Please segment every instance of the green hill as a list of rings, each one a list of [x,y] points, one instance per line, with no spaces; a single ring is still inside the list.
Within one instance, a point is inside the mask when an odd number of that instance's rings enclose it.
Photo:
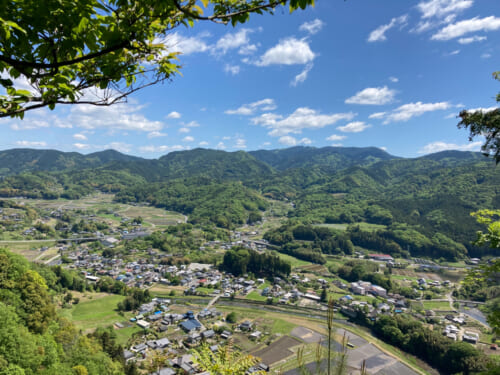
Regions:
[[[106,163],[113,161],[128,162],[126,161],[140,160],[140,158],[123,154],[113,150],[108,150],[85,155],[75,152],[63,152],[55,150],[14,149],[10,150],[0,151],[0,176],[12,175],[25,172],[48,171],[58,171],[72,169],[82,169],[100,166]]]
[[[279,170],[284,170],[294,168],[325,167],[331,170],[340,170],[355,165],[368,165],[379,161],[395,159],[396,157],[389,154],[381,149],[373,147],[364,148],[344,147],[328,147],[318,148],[312,147],[299,146],[291,148],[274,150],[261,150],[248,152],[257,159],[262,161]]]

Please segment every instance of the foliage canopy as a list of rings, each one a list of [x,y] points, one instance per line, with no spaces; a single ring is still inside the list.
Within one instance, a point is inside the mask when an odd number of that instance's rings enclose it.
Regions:
[[[484,136],[485,140],[481,148],[481,149],[486,156],[492,156],[495,160],[497,164],[500,162],[500,108],[488,111],[484,110],[469,111],[465,110],[459,113],[461,120],[458,125],[459,128],[469,128],[469,140],[471,140],[478,136]],[[500,80],[500,72],[493,72],[493,77],[498,80]],[[496,101],[500,103],[500,92],[496,97]]]

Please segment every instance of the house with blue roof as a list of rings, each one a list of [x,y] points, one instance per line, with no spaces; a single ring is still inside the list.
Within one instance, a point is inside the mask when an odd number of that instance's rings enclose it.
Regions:
[[[198,320],[194,319],[190,319],[181,323],[180,326],[184,331],[188,333],[192,331],[196,331],[201,329],[202,325],[201,324]]]

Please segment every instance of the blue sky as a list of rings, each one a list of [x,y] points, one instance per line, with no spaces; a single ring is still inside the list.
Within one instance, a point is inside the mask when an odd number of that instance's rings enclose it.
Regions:
[[[490,74],[500,68],[500,3],[496,0],[425,0],[419,1],[381,0],[316,0],[316,7],[290,14],[286,9],[277,10],[275,15],[253,16],[248,23],[235,27],[198,22],[192,29],[180,28],[171,33],[165,42],[170,49],[181,52],[182,75],[170,82],[145,89],[132,95],[127,103],[104,108],[77,106],[27,112],[24,120],[0,119],[0,148],[29,147],[88,153],[110,148],[147,158],[155,158],[172,151],[200,147],[230,151],[283,148],[296,145],[361,147],[376,146],[396,156],[413,157],[447,149],[479,150],[480,140],[469,142],[466,131],[457,129],[457,116],[461,109],[491,108],[496,106],[495,97],[500,85]]]

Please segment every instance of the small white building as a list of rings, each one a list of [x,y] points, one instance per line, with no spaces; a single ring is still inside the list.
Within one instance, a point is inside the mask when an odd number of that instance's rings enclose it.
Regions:
[[[150,327],[150,323],[143,320],[139,320],[138,319],[137,324],[140,328],[147,329]]]
[[[365,295],[366,289],[357,282],[353,282],[352,284],[351,282],[351,291],[355,294],[361,295]]]
[[[103,239],[101,241],[102,245],[108,247],[113,247],[119,243],[119,240],[115,238],[111,237],[107,237]]]

